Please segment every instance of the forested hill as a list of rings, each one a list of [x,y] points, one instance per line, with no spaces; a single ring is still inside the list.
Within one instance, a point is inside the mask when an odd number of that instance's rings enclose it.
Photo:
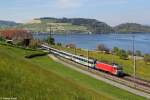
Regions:
[[[66,33],[109,33],[116,32],[120,33],[127,32],[125,33],[132,32],[150,32],[150,26],[143,25],[135,23],[127,23],[121,24],[117,26],[113,27],[105,23],[95,19],[79,18],[56,18],[48,17],[45,17],[41,18],[36,18],[26,23],[19,23],[19,24],[15,22],[9,21],[0,21],[0,29],[11,28],[21,28],[29,30],[35,32],[49,32],[51,26],[53,33],[61,33],[59,34]]]
[[[2,29],[3,28],[7,28],[12,27],[17,25],[17,23],[12,21],[6,21],[0,20],[0,28]]]
[[[121,24],[115,27],[114,28],[115,31],[118,32],[127,32],[125,33],[130,32],[150,32],[150,26],[143,25],[135,23],[124,23],[126,24]]]
[[[67,30],[65,26],[66,24],[70,24],[70,27],[78,26],[82,27],[81,30],[75,30],[79,28],[73,28],[75,29],[71,31],[82,31],[82,30],[86,32],[99,33],[107,33],[114,32],[114,31],[111,26],[110,26],[103,22],[101,22],[95,19],[91,19],[79,18],[58,18],[44,17],[45,18],[34,19],[36,20],[40,20],[42,24],[43,22],[43,24],[46,23],[53,23],[51,24],[55,23],[56,24],[61,23],[65,23],[65,25],[62,25],[62,29],[63,27],[65,31],[65,29]]]

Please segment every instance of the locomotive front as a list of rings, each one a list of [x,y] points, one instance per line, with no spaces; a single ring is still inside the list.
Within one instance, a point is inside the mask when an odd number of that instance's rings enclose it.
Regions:
[[[118,77],[123,76],[123,69],[121,65],[113,63],[112,65],[114,65],[112,66],[116,68],[116,76],[120,76]]]

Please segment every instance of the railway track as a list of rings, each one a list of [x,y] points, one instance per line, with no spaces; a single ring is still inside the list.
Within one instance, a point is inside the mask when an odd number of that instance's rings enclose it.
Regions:
[[[129,81],[132,81],[145,86],[148,87],[150,87],[150,81],[144,80],[139,78],[135,78],[132,76],[124,76],[124,80],[125,79]]]
[[[57,58],[67,63],[77,66],[79,68],[94,74],[99,75],[99,76],[113,81],[124,85],[138,90],[145,92],[150,94],[150,83],[149,81],[137,78],[134,79],[134,77],[128,75],[124,75],[126,76],[119,78],[121,77],[112,76],[114,75],[108,74],[108,73],[93,69],[89,68],[86,66],[84,66],[80,64],[78,64],[74,62],[64,58],[57,56],[56,56]]]

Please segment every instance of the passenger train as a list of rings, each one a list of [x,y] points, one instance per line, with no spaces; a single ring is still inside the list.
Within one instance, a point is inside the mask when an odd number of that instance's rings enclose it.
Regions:
[[[114,63],[110,65],[96,60],[94,59],[84,57],[76,55],[60,50],[55,49],[45,45],[41,45],[41,48],[47,50],[51,53],[58,56],[62,57],[77,63],[80,64],[81,64],[88,67],[93,69],[98,70],[104,71],[109,73],[120,77],[123,76],[123,70],[121,66],[117,64]]]

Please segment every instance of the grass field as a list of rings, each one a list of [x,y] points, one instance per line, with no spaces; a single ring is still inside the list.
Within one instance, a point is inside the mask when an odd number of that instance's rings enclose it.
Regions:
[[[134,95],[122,90],[109,85],[85,75],[79,73],[60,64],[54,61],[46,56],[37,57],[32,59],[26,59],[23,57],[29,53],[36,53],[40,51],[37,51],[27,50],[8,46],[0,45],[0,97],[15,97],[19,98],[16,100],[120,100],[144,100],[146,99],[135,95]]]
[[[99,61],[103,61],[106,62],[111,63],[113,58],[114,58],[114,62],[119,64],[123,66],[124,72],[129,74],[132,75],[133,75],[133,62],[130,58],[130,60],[123,60],[118,57],[119,56],[114,56],[110,54],[105,54],[101,52],[90,51],[89,53],[89,57],[95,58],[99,60]],[[150,75],[149,70],[150,72],[150,65],[146,64],[143,60],[137,60],[136,63],[136,73],[137,77],[139,77],[145,79],[150,80]],[[74,54],[75,52],[75,50],[71,48],[62,47],[58,46],[55,46],[55,48],[70,52]],[[87,56],[87,51],[79,49],[76,49],[76,54],[85,56],[86,58]]]

